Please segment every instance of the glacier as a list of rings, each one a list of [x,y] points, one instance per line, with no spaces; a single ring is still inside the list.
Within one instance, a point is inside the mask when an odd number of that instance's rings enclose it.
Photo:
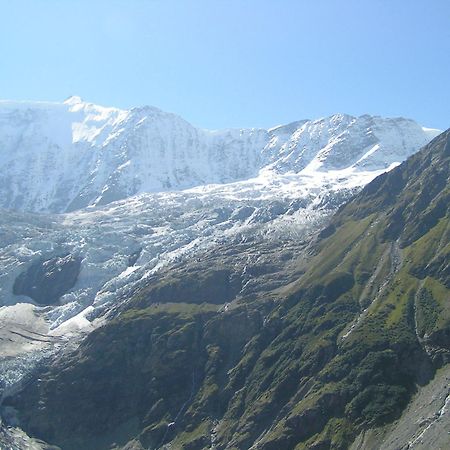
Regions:
[[[107,310],[133,286],[166,266],[224,242],[249,238],[268,239],[298,239],[318,227],[336,208],[379,174],[396,166],[438,134],[439,130],[425,128],[410,119],[339,114],[314,120],[302,120],[268,129],[199,130],[177,115],[148,106],[126,110],[95,105],[72,96],[63,103],[0,101],[0,202],[1,214],[0,255],[2,266],[0,277],[0,305],[9,306],[33,301],[26,295],[13,295],[14,280],[32,263],[47,258],[69,254],[82,259],[81,270],[75,285],[45,312],[50,329],[56,329],[70,318],[79,317],[77,325],[90,323],[85,316],[93,317]],[[128,263],[135,254],[135,262]]]
[[[310,238],[336,209],[375,177],[399,164],[438,134],[439,130],[425,128],[410,119],[339,114],[314,120],[302,120],[268,129],[207,130],[194,127],[179,116],[148,106],[125,110],[95,105],[73,96],[63,103],[0,101],[0,318],[9,324],[0,331],[0,338],[10,342],[7,355],[0,356],[0,364],[4,374],[0,382],[0,393],[21,381],[30,370],[96,327],[136,289],[151,282],[161,271],[226,245],[251,241],[256,249],[266,243],[287,248]],[[69,254],[82,260],[77,282],[52,305],[38,305],[29,296],[13,294],[15,279],[33,263]],[[233,260],[242,279],[242,297],[251,292],[253,282],[246,271],[248,261],[260,256],[244,253]]]

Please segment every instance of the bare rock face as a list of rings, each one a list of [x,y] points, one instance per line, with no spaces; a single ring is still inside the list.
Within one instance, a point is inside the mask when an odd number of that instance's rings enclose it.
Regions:
[[[40,305],[49,305],[57,303],[60,297],[74,286],[78,277],[81,266],[81,257],[70,255],[58,256],[43,260],[43,259],[36,261],[25,271],[20,274],[14,282],[13,291],[14,295],[25,295],[31,298]]]

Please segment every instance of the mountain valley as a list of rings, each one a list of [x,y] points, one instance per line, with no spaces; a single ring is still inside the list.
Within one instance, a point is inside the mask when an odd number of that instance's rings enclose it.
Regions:
[[[0,102],[1,231],[0,238],[0,285],[2,422],[0,441],[10,449],[223,449],[256,450],[446,448],[450,423],[447,410],[450,348],[449,183],[450,133],[423,128],[410,120],[339,114],[328,118],[302,121],[270,129],[212,131],[197,129],[178,117],[147,106],[128,111],[100,107],[72,98],[62,104]]]

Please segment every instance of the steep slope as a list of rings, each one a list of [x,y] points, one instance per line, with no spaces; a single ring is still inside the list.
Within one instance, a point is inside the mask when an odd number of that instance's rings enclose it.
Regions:
[[[10,210],[2,210],[0,242],[1,273],[0,278],[0,303],[3,326],[0,334],[2,339],[0,393],[11,392],[37,367],[61,349],[69,348],[79,334],[90,331],[109,315],[114,315],[129,303],[138,308],[145,307],[149,295],[153,301],[209,302],[224,310],[223,302],[255,304],[261,309],[267,297],[279,298],[279,293],[269,293],[307,269],[295,267],[291,255],[303,255],[304,242],[327,218],[332,211],[377,175],[393,167],[436,134],[436,130],[423,129],[411,120],[362,116],[358,118],[340,114],[324,119],[296,122],[269,130],[238,130],[212,131],[196,129],[179,117],[150,107],[138,108],[128,111],[88,104],[74,97],[61,104],[50,103],[0,102],[0,204]],[[56,212],[74,211],[64,215],[30,214],[26,211]]]
[[[339,114],[327,118],[311,121],[301,121],[267,130],[253,129],[210,131],[196,128],[181,118],[153,107],[134,108],[129,111],[92,105],[74,96],[63,103],[0,101],[0,207],[24,211],[61,213],[95,205],[102,205],[144,192],[165,192],[212,184],[223,184],[257,177],[272,178],[289,173],[306,173],[302,183],[307,185],[312,176],[335,170],[335,176],[326,181],[336,186],[338,181],[353,177],[353,185],[362,186],[381,171],[411,155],[437,134],[437,130],[424,129],[413,121],[400,118],[394,119],[367,116],[355,117]]]
[[[77,350],[62,356],[19,395],[7,401],[17,409],[21,425],[31,434],[65,448],[103,449],[115,445],[126,448],[162,448],[169,443],[179,449],[339,449],[348,448],[363,431],[375,429],[373,448],[389,436],[389,423],[397,419],[413,396],[429,383],[445,399],[449,386],[433,378],[439,366],[447,369],[450,356],[450,257],[450,132],[446,131],[392,172],[379,176],[348,204],[341,208],[313,246],[299,250],[295,264],[296,280],[257,291],[252,295],[234,298],[230,273],[225,276],[231,290],[222,299],[212,287],[225,281],[210,276],[232,266],[232,262],[208,260],[186,263],[141,286],[115,314],[115,318],[90,334]],[[422,432],[429,424],[425,420],[406,432],[401,445],[420,448]],[[184,287],[195,281],[195,293],[188,293]],[[449,413],[444,406],[439,411],[446,418]]]

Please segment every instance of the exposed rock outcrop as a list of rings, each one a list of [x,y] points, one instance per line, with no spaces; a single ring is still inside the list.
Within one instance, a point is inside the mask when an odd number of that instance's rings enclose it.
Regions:
[[[31,298],[39,305],[49,305],[57,303],[60,297],[74,287],[80,272],[82,257],[67,254],[62,256],[57,256],[46,259],[41,259],[33,263],[23,272],[16,278],[13,288],[14,295],[25,295]]]

